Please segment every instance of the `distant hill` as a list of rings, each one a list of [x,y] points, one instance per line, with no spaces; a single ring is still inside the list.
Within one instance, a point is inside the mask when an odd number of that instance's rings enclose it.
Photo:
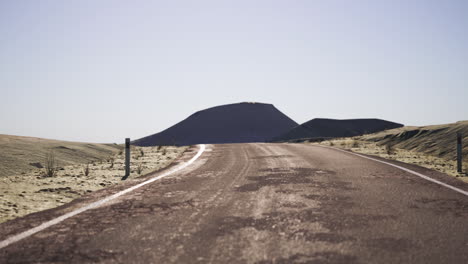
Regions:
[[[349,137],[372,133],[395,128],[401,127],[404,125],[380,119],[350,119],[340,120],[334,119],[316,118],[293,128],[289,131],[273,139],[273,141],[295,141],[303,139],[326,138]]]
[[[189,145],[205,143],[236,143],[265,142],[270,140],[274,137],[286,132],[298,125],[297,123],[274,107],[272,104],[254,103],[239,103],[219,106],[203,110],[195,113],[184,120],[169,128],[161,132],[133,141],[132,145],[143,146],[168,145]]]
[[[55,140],[32,137],[17,136],[0,134],[0,168],[0,176],[9,176],[28,171],[45,165],[45,157],[50,151],[54,152],[58,165],[61,166],[86,163],[95,160],[105,159],[121,150],[122,146],[111,144],[105,144],[85,143]]]

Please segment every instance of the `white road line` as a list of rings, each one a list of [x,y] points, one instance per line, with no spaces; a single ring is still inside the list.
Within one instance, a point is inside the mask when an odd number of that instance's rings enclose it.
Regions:
[[[73,211],[56,218],[49,221],[45,222],[38,226],[18,234],[12,236],[0,242],[0,249],[5,247],[13,243],[17,242],[49,227],[57,224],[67,219],[90,209],[95,208],[134,190],[160,179],[168,176],[178,171],[183,169],[191,164],[200,157],[205,150],[205,145],[201,144],[197,153],[194,157],[187,162],[163,174],[148,180],[124,190],[107,197],[101,200],[97,201]]]
[[[367,156],[344,150],[332,147],[323,146],[319,146],[322,147],[337,150],[343,152],[357,156],[374,161],[388,165],[402,170],[408,172],[412,174],[420,177],[424,179],[440,185],[460,193],[466,196],[468,196],[468,192],[453,186],[447,184],[437,180],[409,169],[391,163],[368,157]]]

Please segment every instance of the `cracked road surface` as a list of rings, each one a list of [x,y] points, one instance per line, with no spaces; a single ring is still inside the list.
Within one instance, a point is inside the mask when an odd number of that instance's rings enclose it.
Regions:
[[[247,144],[207,145],[207,149],[200,158],[188,167],[172,175],[139,188],[95,209],[88,210],[0,250],[0,263],[265,263],[468,263],[468,197],[398,169],[336,150],[305,144],[260,144]],[[0,237],[5,238],[28,229],[154,176],[150,175],[93,193],[61,207],[29,215],[0,225]],[[409,168],[467,191],[467,185],[440,173],[409,165],[402,165]],[[198,150],[194,146],[178,162],[189,160]]]

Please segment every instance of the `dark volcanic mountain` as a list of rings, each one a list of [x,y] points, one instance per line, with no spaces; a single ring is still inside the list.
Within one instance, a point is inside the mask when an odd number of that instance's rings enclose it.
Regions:
[[[287,116],[282,113],[271,104],[253,103],[239,103],[234,104],[219,106],[197,112],[173,126],[159,133],[155,134],[133,141],[132,145],[143,146],[170,145],[189,145],[205,143],[233,143],[266,142],[272,140],[273,138],[286,132],[299,125]]]
[[[278,137],[275,137],[273,141],[292,141],[301,139],[322,138],[351,137],[366,134],[373,133],[384,130],[401,127],[404,125],[380,119],[348,119],[344,120],[330,119],[317,118],[311,120],[296,127]]]

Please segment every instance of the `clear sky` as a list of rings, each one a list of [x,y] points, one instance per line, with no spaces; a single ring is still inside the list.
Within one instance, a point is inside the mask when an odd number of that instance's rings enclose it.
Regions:
[[[337,118],[356,118],[375,117],[411,125],[448,123],[468,119],[468,1],[395,0],[389,1],[368,0],[278,1],[235,0],[231,1],[158,1],[78,0],[74,1],[18,0],[1,0],[0,5],[0,134],[9,134],[91,142],[122,142],[126,136],[134,139],[158,132],[180,121],[196,111],[223,104],[251,101],[270,103],[299,123],[318,117]]]

